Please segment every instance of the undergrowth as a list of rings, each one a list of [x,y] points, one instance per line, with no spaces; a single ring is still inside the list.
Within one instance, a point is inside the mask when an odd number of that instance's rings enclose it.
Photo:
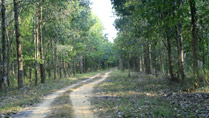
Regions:
[[[208,106],[209,102],[209,91],[205,90],[198,89],[191,93],[186,92],[182,90],[182,85],[177,83],[173,83],[166,79],[162,77],[156,78],[151,75],[147,75],[140,73],[135,73],[129,78],[127,72],[114,71],[111,75],[106,81],[102,83],[95,87],[95,96],[91,103],[95,105],[94,111],[98,113],[97,115],[101,118],[109,118],[107,117],[116,118],[121,118],[158,117],[205,117],[209,114],[209,110]]]

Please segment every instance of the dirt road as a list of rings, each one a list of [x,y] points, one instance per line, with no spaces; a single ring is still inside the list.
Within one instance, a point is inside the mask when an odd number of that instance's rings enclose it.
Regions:
[[[94,76],[89,78],[89,79],[82,81],[72,85],[66,87],[62,89],[56,91],[51,94],[46,96],[47,97],[44,97],[42,102],[32,107],[24,109],[23,111],[16,114],[11,117],[14,118],[43,118],[47,116],[50,112],[50,106],[51,104],[55,99],[56,98],[64,93],[69,90],[74,88],[79,85],[83,84],[99,76],[101,74],[98,74]]]
[[[92,107],[90,103],[90,99],[93,94],[92,91],[93,93],[93,87],[99,83],[103,81],[108,77],[110,72],[106,73],[102,78],[99,78],[99,79],[84,85],[76,89],[70,94],[70,98],[73,106],[74,112],[74,117],[77,118],[96,118],[93,113],[91,109],[92,109]]]

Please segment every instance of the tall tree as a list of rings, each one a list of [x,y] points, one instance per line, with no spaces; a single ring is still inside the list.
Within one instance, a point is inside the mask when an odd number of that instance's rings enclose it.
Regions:
[[[192,39],[192,47],[193,59],[193,63],[194,75],[196,80],[197,88],[199,85],[199,80],[200,82],[199,77],[198,62],[198,53],[197,48],[198,50],[197,46],[198,48],[198,42],[197,33],[196,24],[197,20],[196,11],[196,4],[195,0],[189,0],[190,7],[191,13],[191,23]]]
[[[40,43],[39,49],[40,47],[39,51],[40,49],[40,61],[41,59],[40,65],[40,69],[41,79],[41,83],[45,83],[46,76],[45,73],[45,68],[44,61],[45,63],[44,58],[44,52],[43,43],[44,45],[43,37],[42,26],[43,24],[42,19],[43,21],[42,10],[42,0],[40,0],[39,3],[39,14],[38,12],[39,20],[39,37],[40,41],[39,45]]]
[[[16,40],[17,50],[17,54],[18,70],[18,86],[19,88],[23,87],[23,62],[22,49],[20,35],[19,20],[19,4],[18,0],[13,0],[14,7],[14,11],[15,27]]]
[[[5,0],[2,0],[1,7],[2,22],[2,52],[3,62],[2,66],[3,64],[2,68],[3,68],[2,74],[2,78],[0,78],[2,83],[3,83],[4,87],[6,87],[5,84],[7,78],[6,75],[6,21],[5,23],[6,18],[5,15],[6,11],[5,4]]]

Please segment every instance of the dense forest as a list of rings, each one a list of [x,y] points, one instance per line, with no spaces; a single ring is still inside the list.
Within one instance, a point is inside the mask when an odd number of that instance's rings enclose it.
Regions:
[[[137,71],[143,71],[147,74],[154,74],[157,76],[162,73],[168,75],[171,81],[175,81],[184,84],[184,82],[188,82],[194,85],[194,87],[199,87],[201,83],[208,83],[209,55],[209,6],[209,2],[205,0],[148,0],[150,1],[142,0],[111,0],[115,10],[118,17],[119,18],[115,21],[115,25],[119,32],[118,36],[115,40],[115,45],[117,49],[119,60],[119,66],[122,71],[125,68],[131,69]]]
[[[103,27],[99,19],[91,11],[90,6],[90,2],[85,0],[73,0],[71,1],[63,0],[1,0],[1,42],[0,65],[1,65],[0,72],[0,88],[5,89],[10,86],[14,87],[18,85],[19,89],[25,85],[23,84],[33,83],[36,85],[40,82],[45,83],[47,79],[56,79],[61,78],[64,76],[68,76],[95,70],[107,68],[109,66],[114,66],[115,60],[113,56],[113,44],[109,42],[106,35],[103,35]]]

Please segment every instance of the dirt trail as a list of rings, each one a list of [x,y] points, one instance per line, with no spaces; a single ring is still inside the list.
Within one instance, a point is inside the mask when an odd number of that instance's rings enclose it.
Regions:
[[[75,118],[96,118],[93,113],[91,109],[92,109],[90,102],[90,100],[89,100],[93,94],[92,95],[93,89],[93,87],[97,84],[103,81],[108,77],[110,72],[107,73],[100,79],[94,81],[90,83],[84,85],[76,89],[70,94],[70,98],[73,106],[74,112],[74,114]]]
[[[79,85],[87,82],[99,76],[100,74],[100,73],[96,75],[92,77],[91,77],[88,79],[77,83],[66,87],[62,89],[56,91],[51,94],[46,96],[47,97],[44,97],[42,102],[32,107],[24,109],[23,111],[16,114],[11,117],[14,118],[43,118],[47,116],[50,112],[50,106],[51,104],[55,99],[56,98],[64,93],[69,90]]]

